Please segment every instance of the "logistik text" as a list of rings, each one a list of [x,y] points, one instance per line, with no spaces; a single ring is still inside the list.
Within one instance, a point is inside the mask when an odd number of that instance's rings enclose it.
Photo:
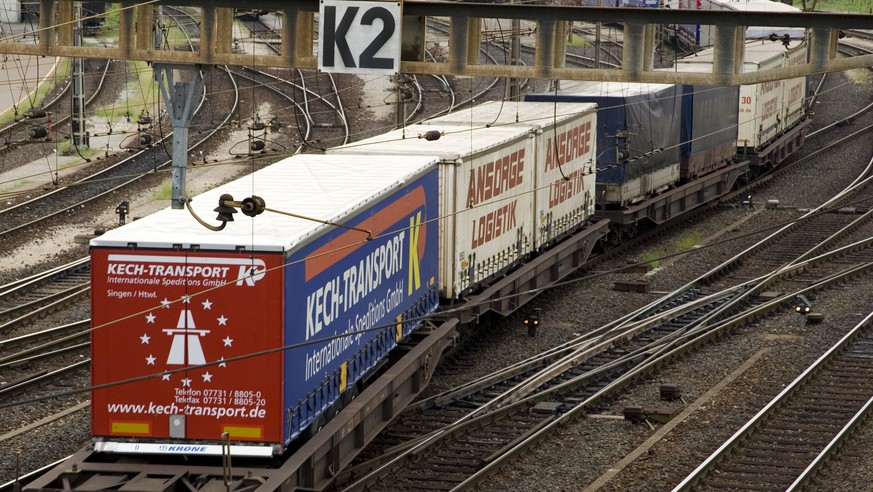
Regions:
[[[489,200],[524,183],[525,149],[522,148],[479,166],[473,167],[470,171],[467,198],[467,206],[472,207]]]
[[[580,158],[584,158],[591,150],[591,121],[586,121],[558,134],[554,139],[549,135],[546,147],[546,163],[545,170],[550,171]],[[571,166],[572,170],[577,166]]]

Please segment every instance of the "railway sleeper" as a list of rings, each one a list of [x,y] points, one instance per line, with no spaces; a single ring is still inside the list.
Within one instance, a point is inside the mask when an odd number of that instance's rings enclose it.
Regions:
[[[774,463],[764,463],[760,461],[735,461],[737,462],[727,463],[718,468],[720,471],[740,474],[749,474],[754,473],[758,470],[766,471],[768,474],[777,475],[796,476],[798,469],[805,469],[806,466],[799,463],[784,462]]]

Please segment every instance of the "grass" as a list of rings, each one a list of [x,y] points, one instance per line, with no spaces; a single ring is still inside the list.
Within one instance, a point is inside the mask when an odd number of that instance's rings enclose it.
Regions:
[[[88,147],[80,146],[77,153],[77,151],[72,144],[71,138],[58,143],[57,150],[61,155],[67,155],[65,156],[76,154],[86,158],[90,157],[98,153],[100,149]],[[80,163],[75,163],[71,165],[77,165]]]
[[[107,4],[104,17],[104,21],[100,27],[100,36],[97,38],[99,43],[110,46],[117,46],[119,25],[121,13],[120,8],[122,6],[118,3],[110,3],[112,4]]]
[[[109,107],[102,107],[95,110],[95,116],[103,117],[111,121],[117,116],[129,114],[132,122],[136,120],[143,108],[150,109],[153,105],[148,95],[157,94],[158,89],[154,80],[153,72],[146,61],[128,61],[129,72],[136,75],[136,79],[127,83],[121,97]]]
[[[701,234],[697,232],[691,232],[687,233],[681,237],[677,245],[680,250],[688,250],[701,243],[703,238]]]
[[[167,34],[167,38],[164,42],[171,48],[180,47],[184,50],[190,50],[190,43],[196,42],[199,40],[192,35],[190,40],[180,25],[175,22],[170,22]],[[199,19],[201,13],[199,8],[186,8],[187,11]]]
[[[0,184],[0,192],[5,192],[15,190],[15,189],[32,183],[32,180],[24,178],[11,183],[7,182],[6,184]]]
[[[47,82],[36,87],[32,95],[28,95],[17,107],[9,108],[0,113],[0,125],[6,125],[13,122],[16,116],[20,116],[34,106],[33,102],[37,102],[36,106],[41,106],[48,92],[53,89],[56,85],[61,84],[69,75],[71,71],[71,60],[68,58],[63,58],[59,62],[51,82]],[[50,58],[45,58],[45,60],[50,60]]]
[[[851,12],[862,13],[869,13],[873,12],[873,0],[819,0],[815,6],[817,11]],[[798,8],[802,8],[803,4],[800,0],[796,0],[793,5]],[[806,4],[808,8],[812,7],[812,0],[807,0]]]
[[[168,200],[172,198],[172,184],[169,179],[162,184],[160,189],[153,194],[152,198],[155,200]]]
[[[845,71],[845,73],[850,80],[857,84],[868,84],[871,79],[868,70],[864,69],[853,69]]]
[[[703,235],[697,232],[690,232],[683,235],[679,240],[676,247],[681,251],[686,251],[691,249],[700,244],[703,239]],[[641,256],[639,262],[643,264],[648,264],[652,269],[657,268],[661,265],[661,260],[667,253],[662,250],[645,251]]]
[[[641,256],[640,263],[647,263],[652,269],[657,268],[660,264],[660,258],[664,256],[665,252],[659,250],[657,251],[650,251],[644,252]]]
[[[577,35],[573,34],[567,45],[580,48],[588,48],[591,44],[587,39],[582,36]]]

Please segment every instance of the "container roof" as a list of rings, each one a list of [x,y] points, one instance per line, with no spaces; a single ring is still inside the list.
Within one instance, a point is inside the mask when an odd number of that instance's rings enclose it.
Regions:
[[[597,107],[596,103],[584,102],[557,103],[547,102],[531,102],[527,101],[515,102],[492,101],[458,110],[446,115],[423,121],[421,125],[428,126],[447,124],[466,124],[474,127],[491,126],[520,125],[543,128],[577,117],[581,113],[588,113],[596,111]]]
[[[402,154],[413,155],[438,155],[443,162],[457,161],[476,154],[505,146],[524,138],[533,136],[533,129],[528,126],[500,126],[488,128],[472,128],[468,125],[457,124],[430,125],[418,125],[389,132],[342,146],[326,150],[328,154],[367,154],[398,155]],[[442,131],[443,135],[437,140],[425,140],[424,133],[432,130]]]
[[[434,166],[438,161],[434,156],[354,156],[301,154],[283,160],[256,172],[194,197],[190,205],[200,218],[211,225],[219,225],[214,211],[222,194],[230,194],[237,202],[254,195],[264,199],[267,208],[328,221],[342,223],[377,199]],[[188,211],[168,208],[107,232],[91,241],[91,247],[126,247],[133,244],[141,248],[173,248],[176,244],[186,249],[194,245],[205,250],[289,251],[329,225],[268,211],[252,218],[238,212],[222,231],[212,231],[197,222]]]

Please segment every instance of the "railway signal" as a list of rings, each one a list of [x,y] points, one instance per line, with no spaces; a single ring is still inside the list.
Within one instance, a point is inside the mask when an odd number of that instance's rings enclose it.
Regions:
[[[126,222],[126,217],[129,213],[129,201],[123,201],[118,205],[116,209],[116,213],[119,218],[119,224],[123,226]]]
[[[523,321],[524,325],[528,328],[528,333],[530,337],[536,336],[537,332],[540,322],[540,316],[541,308],[535,308]]]
[[[811,304],[809,300],[803,295],[797,295],[795,299],[793,304],[795,312],[801,316],[801,327],[805,326],[807,320],[807,316],[811,313]]]

